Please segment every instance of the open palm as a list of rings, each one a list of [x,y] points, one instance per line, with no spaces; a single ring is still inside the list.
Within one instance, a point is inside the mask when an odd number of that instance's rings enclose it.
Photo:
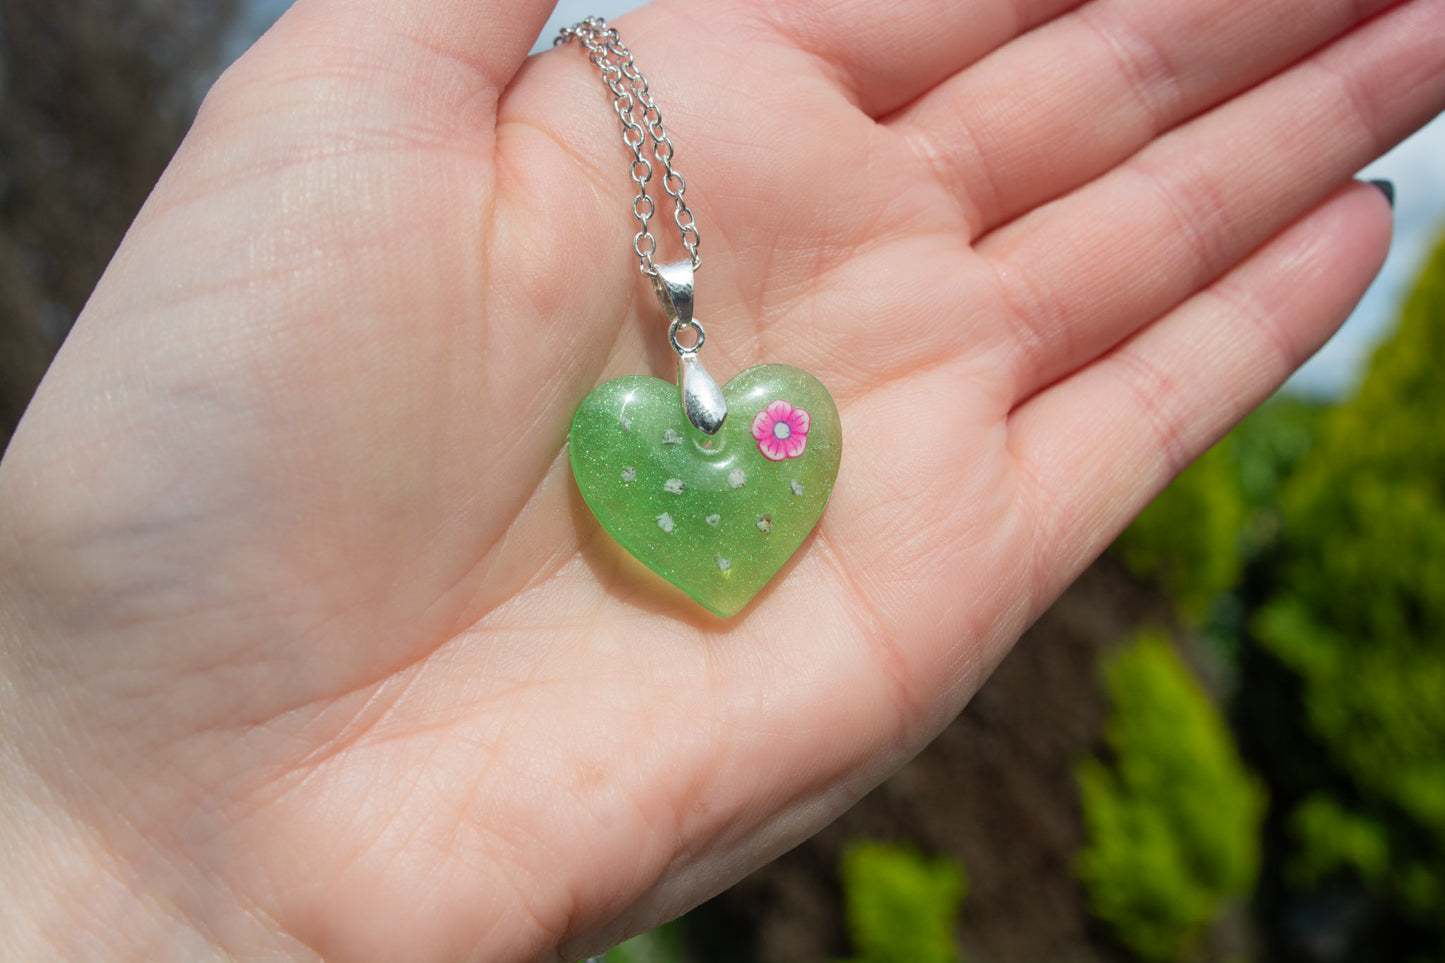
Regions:
[[[0,467],[6,804],[1,829],[31,885],[4,900],[7,945],[152,959],[277,953],[363,960],[526,960],[576,957],[684,910],[818,828],[908,758],[954,715],[1026,626],[1171,477],[1270,391],[1331,333],[1379,267],[1390,233],[1385,199],[1349,176],[1445,104],[1445,4],[1299,0],[909,0],[899,3],[658,3],[619,22],[663,108],[704,240],[697,292],[715,376],[772,360],[811,369],[835,394],[844,424],[844,462],[824,520],[777,580],[734,620],[712,618],[603,536],[571,483],[564,444],[572,410],[595,383],[624,373],[670,373],[664,323],[632,257],[627,156],[596,72],[575,47],[523,60],[549,9],[528,0],[303,0],[221,80],[78,323]]]

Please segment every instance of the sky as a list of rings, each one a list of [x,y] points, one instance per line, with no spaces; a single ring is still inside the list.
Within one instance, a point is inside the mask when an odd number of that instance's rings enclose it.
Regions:
[[[1340,332],[1290,380],[1286,390],[1323,397],[1337,397],[1350,391],[1357,382],[1374,347],[1390,333],[1401,304],[1445,224],[1445,116],[1440,117],[1361,172],[1361,177],[1391,179],[1396,185],[1396,223],[1392,247],[1383,270]],[[547,50],[558,30],[591,14],[614,17],[641,4],[632,0],[560,0],[533,50]],[[289,6],[290,0],[250,0],[234,33],[229,52],[236,56]]]

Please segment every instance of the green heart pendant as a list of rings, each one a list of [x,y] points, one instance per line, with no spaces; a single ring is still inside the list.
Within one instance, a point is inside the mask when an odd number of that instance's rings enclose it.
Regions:
[[[794,553],[820,518],[837,475],[841,451],[841,433],[837,408],[824,386],[809,373],[784,364],[755,366],[737,375],[722,389],[727,415],[716,434],[707,435],[690,425],[676,386],[657,378],[637,376],[612,379],[593,390],[576,411],[570,432],[570,462],[581,494],[603,528],[632,555],[710,611],[724,618],[740,612]]]

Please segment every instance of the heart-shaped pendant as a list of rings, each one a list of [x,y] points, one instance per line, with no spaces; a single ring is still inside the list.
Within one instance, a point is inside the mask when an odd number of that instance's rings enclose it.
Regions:
[[[823,385],[807,371],[772,363],[743,370],[723,388],[728,417],[716,434],[706,435],[691,426],[679,400],[679,387],[660,379],[640,376],[612,379],[593,390],[577,410],[570,433],[570,462],[582,496],[604,529],[631,554],[714,614],[727,618],[741,610],[796,551],[821,516],[837,475],[841,451],[841,433],[837,408]]]

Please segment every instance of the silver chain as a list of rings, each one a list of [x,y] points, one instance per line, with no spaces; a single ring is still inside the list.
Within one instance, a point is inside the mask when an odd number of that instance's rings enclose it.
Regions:
[[[635,64],[632,52],[620,39],[618,31],[601,18],[590,17],[572,26],[562,28],[553,45],[560,46],[574,39],[588,52],[590,61],[601,71],[603,81],[614,97],[613,106],[623,126],[623,141],[632,153],[631,178],[639,187],[631,209],[641,228],[634,237],[634,247],[643,274],[656,281],[659,273],[652,259],[657,250],[657,243],[648,223],[655,212],[655,204],[646,189],[653,175],[653,162],[644,155],[644,147],[651,143],[652,157],[663,168],[662,187],[673,200],[674,218],[694,270],[700,266],[699,246],[700,240],[693,216],[684,201],[685,181],[672,167],[673,144],[664,128],[660,111],[650,94],[648,82]]]

